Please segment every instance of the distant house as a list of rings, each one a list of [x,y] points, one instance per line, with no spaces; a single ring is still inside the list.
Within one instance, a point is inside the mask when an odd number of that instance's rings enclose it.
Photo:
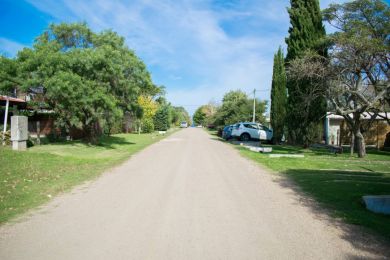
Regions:
[[[350,145],[351,139],[351,134],[348,128],[347,124],[345,120],[342,116],[328,113],[325,119],[325,140],[326,144],[339,146],[344,145]],[[390,131],[390,127],[387,122],[385,118],[390,118],[390,113],[380,113],[380,117],[376,117],[369,130],[364,133],[365,141],[366,145],[373,146],[382,149],[384,146],[386,136]],[[362,113],[363,124],[365,119],[368,122],[371,117],[370,113]]]
[[[9,128],[10,124],[10,117],[17,114],[17,111],[22,108],[26,108],[26,101],[22,99],[10,96],[2,95],[0,95],[0,125],[3,125],[2,126],[0,130],[4,132]]]
[[[28,102],[33,101],[39,104],[42,103],[42,108],[44,105],[44,100],[43,96],[44,92],[44,87],[32,87],[26,92],[21,91],[16,88],[7,95],[0,95],[0,125],[3,125],[1,130],[4,131],[4,125],[6,122],[9,129],[10,124],[10,120],[11,116],[18,114],[20,110],[27,111],[35,111],[28,119],[28,129],[30,136],[35,137],[37,136],[38,128],[40,129],[40,135],[44,136],[52,132],[54,128],[54,115],[53,111],[44,109],[40,109],[36,110],[29,106]],[[8,100],[8,112],[6,108],[7,104]],[[7,120],[5,120],[6,114],[7,112]]]

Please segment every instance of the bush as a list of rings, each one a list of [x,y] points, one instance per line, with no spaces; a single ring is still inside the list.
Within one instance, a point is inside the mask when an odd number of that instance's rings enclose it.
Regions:
[[[48,141],[52,143],[53,142],[59,142],[66,141],[66,137],[65,134],[61,134],[63,133],[56,131],[58,130],[53,130],[46,136],[48,140]]]
[[[166,131],[169,129],[170,123],[169,114],[169,110],[168,106],[163,106],[159,108],[154,117],[154,125],[156,130],[162,131]]]
[[[28,148],[33,147],[35,144],[33,140],[32,140],[30,136],[29,138],[26,142]]]
[[[122,127],[123,121],[121,120],[117,120],[111,123],[106,122],[104,125],[103,130],[104,134],[107,135],[118,134],[124,132],[122,131]]]
[[[217,136],[222,137],[223,129],[225,127],[221,126],[223,127],[217,127]]]
[[[154,130],[154,124],[152,119],[144,119],[142,122],[142,132],[145,133],[152,133]]]
[[[5,135],[5,141],[6,145],[10,145],[11,143],[11,139],[10,141],[11,135],[10,130],[6,131],[4,135]],[[0,143],[1,141],[0,145],[2,143],[3,139],[3,131],[1,131],[0,134]]]

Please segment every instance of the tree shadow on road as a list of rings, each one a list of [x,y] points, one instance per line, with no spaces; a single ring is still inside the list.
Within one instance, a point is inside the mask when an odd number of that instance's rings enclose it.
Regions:
[[[360,172],[355,177],[352,172],[334,171],[321,171],[302,169],[287,170],[283,175],[279,175],[275,180],[282,187],[291,190],[291,194],[295,199],[297,205],[302,205],[310,209],[316,218],[326,221],[329,225],[334,226],[341,231],[340,238],[347,241],[356,249],[375,255],[375,258],[385,258],[390,257],[390,216],[386,216],[381,214],[377,214],[367,211],[362,203],[361,196],[369,194],[384,194],[389,193],[390,182],[390,178],[384,174],[374,174],[371,172]],[[356,259],[356,256],[351,256],[347,258]],[[361,184],[365,185],[362,189]]]

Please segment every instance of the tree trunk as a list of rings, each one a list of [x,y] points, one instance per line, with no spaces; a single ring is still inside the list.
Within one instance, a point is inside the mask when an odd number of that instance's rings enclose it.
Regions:
[[[96,134],[95,127],[94,123],[90,123],[89,125],[84,125],[83,129],[86,136],[86,139],[88,143],[93,144],[93,145],[97,143],[97,138]]]
[[[40,135],[40,123],[39,119],[36,123],[37,131],[37,144],[40,145],[41,144]]]
[[[356,143],[358,155],[359,158],[361,158],[365,157],[366,153],[365,141],[360,129],[360,127],[359,126],[356,130],[355,128],[354,134],[356,139]]]
[[[355,143],[355,136],[353,131],[351,131],[351,138],[350,151],[350,155],[353,156]]]

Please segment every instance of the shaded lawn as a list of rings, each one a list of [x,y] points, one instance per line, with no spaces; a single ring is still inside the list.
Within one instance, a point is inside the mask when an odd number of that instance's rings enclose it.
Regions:
[[[238,146],[241,154],[277,172],[285,174],[295,182],[305,193],[314,198],[322,205],[326,207],[331,213],[333,217],[340,218],[349,223],[363,226],[385,237],[390,241],[390,216],[386,215],[373,213],[367,210],[362,201],[362,195],[390,195],[390,153],[373,150],[368,150],[368,154],[365,158],[361,159],[355,156],[351,157],[348,153],[337,155],[331,154],[327,149],[303,149],[298,147],[288,146],[273,146],[273,153],[305,154],[305,158],[270,158],[267,154],[255,153]]]
[[[41,204],[49,200],[57,194],[68,190],[76,185],[99,176],[103,171],[113,166],[122,162],[138,151],[155,142],[161,140],[164,136],[153,134],[120,134],[109,137],[105,137],[101,138],[98,145],[94,146],[77,141],[50,144],[32,147],[25,152],[17,152],[13,151],[9,148],[0,147],[0,223],[4,223],[15,216]]]

